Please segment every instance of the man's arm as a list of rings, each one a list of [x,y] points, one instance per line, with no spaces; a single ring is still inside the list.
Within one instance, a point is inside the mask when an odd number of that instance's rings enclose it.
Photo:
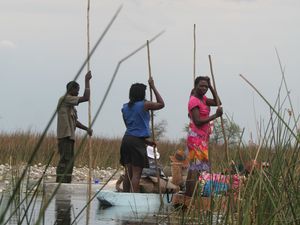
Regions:
[[[92,78],[91,71],[88,71],[88,72],[85,77],[85,88],[83,96],[79,98],[78,103],[79,105],[79,103],[89,101],[90,97],[90,79]]]
[[[94,130],[90,129],[84,125],[82,124],[77,120],[76,123],[76,127],[83,130],[87,131],[88,135],[91,136],[92,136],[93,131]]]

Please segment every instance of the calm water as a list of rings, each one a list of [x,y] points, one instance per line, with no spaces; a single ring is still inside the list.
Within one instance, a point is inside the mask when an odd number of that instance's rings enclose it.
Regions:
[[[58,194],[52,201],[47,209],[42,221],[40,224],[49,225],[53,224],[60,225],[72,225],[70,224],[79,225],[87,225],[86,218],[86,210],[84,210],[80,216],[74,222],[74,219],[80,212],[86,204],[86,195],[78,194],[64,195]],[[90,210],[89,225],[98,224],[107,224],[111,225],[122,224],[167,224],[164,222],[158,222],[158,217],[152,214],[148,213],[136,215],[131,207],[116,207],[116,206],[104,209],[100,209],[98,200],[95,198],[90,205]],[[34,210],[31,209],[27,214],[28,220],[31,221],[30,224],[34,224],[35,220],[37,219],[42,199],[41,197],[38,197],[35,204]],[[17,225],[18,223],[16,218],[11,218],[7,224],[12,225]],[[29,224],[24,221],[22,224]],[[31,216],[32,220],[29,220]],[[4,199],[4,204],[6,199]]]
[[[162,216],[162,213],[153,213],[146,212],[138,214],[135,213],[135,209],[129,205],[125,207],[121,206],[114,206],[105,209],[101,209],[97,198],[94,198],[90,204],[89,217],[89,222],[87,223],[86,215],[87,211],[86,209],[83,210],[86,204],[86,185],[61,185],[59,190],[51,202],[46,211],[40,224],[45,225],[88,225],[101,224],[114,225],[123,224],[121,225],[152,224],[180,224],[177,217],[176,221],[167,221],[171,219],[169,215],[167,220],[166,216]],[[15,217],[8,219],[8,215],[12,214],[13,206],[6,216],[7,225],[15,225],[19,224],[22,225],[35,224],[38,217],[42,202],[42,196],[38,196],[26,214],[26,218],[22,224],[18,223],[24,214],[26,208],[26,200],[21,207],[21,216],[19,216],[19,220]],[[56,184],[50,185],[47,185],[48,189],[43,189],[47,199],[50,196]],[[4,195],[4,197],[0,206],[0,215],[7,200],[7,196]],[[169,214],[174,209],[171,207],[163,209],[165,210],[165,215]],[[213,223],[214,225],[219,219],[214,214]],[[93,193],[101,186],[97,186],[94,186]],[[27,203],[30,199],[29,196]]]

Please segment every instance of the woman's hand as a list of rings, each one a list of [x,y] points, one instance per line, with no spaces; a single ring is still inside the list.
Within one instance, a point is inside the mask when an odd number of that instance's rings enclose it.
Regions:
[[[156,143],[156,142],[146,139],[145,141],[146,145],[147,145],[151,146],[155,148],[157,144]]]
[[[207,76],[206,75],[208,86],[208,88],[211,89],[212,87],[210,78]]]
[[[153,89],[155,87],[153,78],[151,76],[148,81],[150,88]]]
[[[223,111],[222,107],[218,107],[216,111],[216,116],[217,118],[222,116],[223,115]]]

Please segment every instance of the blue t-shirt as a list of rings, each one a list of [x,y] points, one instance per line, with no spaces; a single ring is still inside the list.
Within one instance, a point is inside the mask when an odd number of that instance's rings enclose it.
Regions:
[[[130,108],[128,105],[128,103],[124,104],[122,110],[123,116],[126,126],[126,130],[125,135],[129,135],[139,137],[149,137],[150,135],[150,131],[149,126],[150,116],[149,111],[144,110],[144,101],[139,101],[134,103]]]

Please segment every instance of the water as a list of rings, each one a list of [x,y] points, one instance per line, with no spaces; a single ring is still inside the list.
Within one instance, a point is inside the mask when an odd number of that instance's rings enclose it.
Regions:
[[[92,225],[96,224],[115,225],[152,224],[158,224],[162,225],[167,224],[180,224],[179,220],[166,215],[172,211],[173,207],[164,208],[164,213],[149,212],[145,212],[137,214],[134,206],[113,206],[105,209],[101,209],[97,198],[93,199],[90,204],[89,215],[89,221],[87,222],[86,215],[87,211],[85,207],[86,203],[86,193],[87,185],[69,185],[62,185],[50,203],[42,218],[40,224],[43,225]],[[12,206],[6,217],[7,225],[22,225],[35,224],[38,218],[43,199],[41,194],[39,195],[31,206],[26,214],[26,219],[21,223],[17,222],[25,215],[24,211],[26,208],[26,201],[22,205],[20,213],[17,220],[17,215],[16,215],[8,220],[8,217],[12,212],[14,208]],[[52,185],[48,185],[44,190],[44,196],[46,199],[50,197],[57,183]],[[4,195],[0,209],[0,214],[9,197]],[[94,185],[92,188],[92,193],[96,193],[97,189],[101,187],[100,185]],[[219,219],[214,214],[213,223],[214,225]],[[29,197],[27,203],[31,199]]]
[[[50,203],[40,223],[44,225],[72,225],[70,224],[79,225],[106,224],[110,225],[125,224],[164,224],[164,222],[159,222],[160,218],[152,213],[146,212],[142,214],[136,214],[135,209],[129,206],[125,207],[119,207],[115,206],[101,210],[97,197],[93,199],[90,204],[89,217],[89,222],[87,223],[86,215],[87,209],[83,210],[86,204],[86,185],[83,187],[76,187],[70,188],[66,191],[60,189]],[[37,220],[42,203],[42,195],[39,195],[34,202],[35,207],[31,206],[29,211],[27,213],[27,218],[22,223],[22,225],[34,224]],[[19,220],[15,216],[6,223],[9,225],[17,225]],[[8,199],[8,196],[4,196],[2,207],[2,211],[4,206]],[[46,197],[51,194],[52,191],[46,190]],[[8,220],[8,215],[12,213],[13,208],[7,213],[6,220]],[[22,209],[20,219],[25,212]],[[27,207],[25,202],[22,207],[24,209]]]

